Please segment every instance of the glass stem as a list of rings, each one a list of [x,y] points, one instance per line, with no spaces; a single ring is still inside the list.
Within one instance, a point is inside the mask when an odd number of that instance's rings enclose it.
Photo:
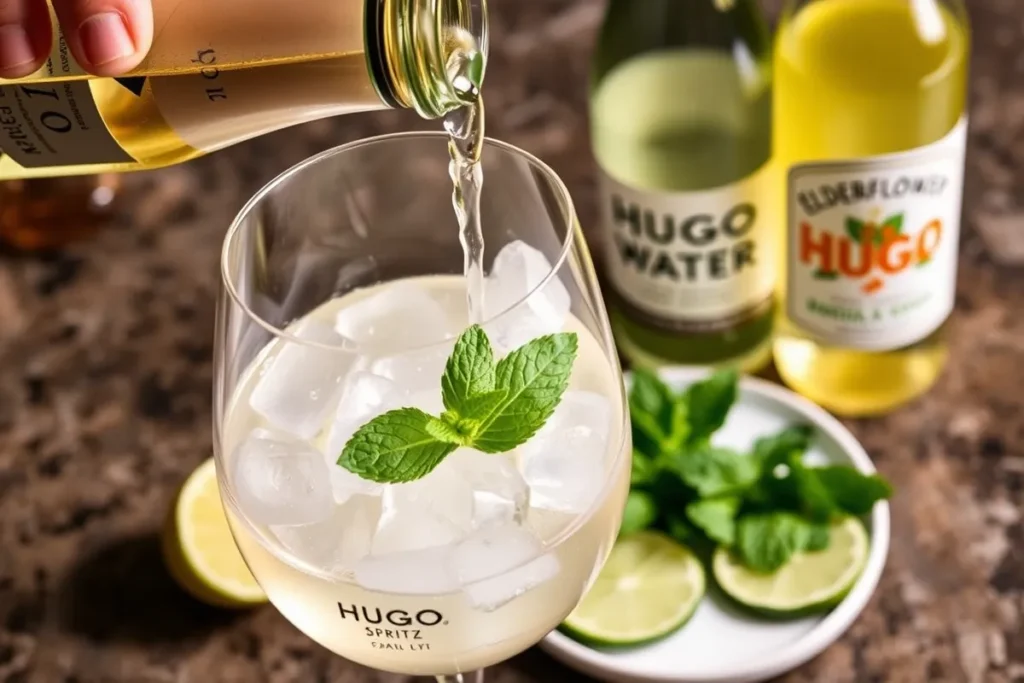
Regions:
[[[484,683],[484,670],[477,671],[468,673],[452,675],[441,675],[437,676],[437,683]]]

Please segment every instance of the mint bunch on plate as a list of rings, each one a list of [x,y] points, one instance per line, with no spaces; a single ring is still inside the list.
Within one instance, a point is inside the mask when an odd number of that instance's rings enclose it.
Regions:
[[[676,393],[653,373],[639,369],[634,374],[629,399],[634,448],[631,489],[622,526],[624,534],[652,527],[693,548],[716,545],[728,548],[751,570],[768,574],[785,565],[795,552],[824,550],[830,545],[830,526],[842,517],[866,515],[878,501],[891,497],[891,486],[879,475],[866,475],[845,464],[814,468],[803,461],[814,435],[810,426],[796,425],[756,440],[750,452],[740,452],[712,444],[715,432],[722,427],[737,397],[738,375],[733,371],[720,371]]]
[[[389,411],[373,419],[356,431],[343,448],[337,464],[365,479],[381,483],[405,483],[425,477],[456,449],[466,446],[490,455],[510,451],[528,441],[550,418],[567,388],[579,345],[576,333],[559,333],[536,338],[497,361],[485,331],[478,324],[470,327],[458,338],[440,381],[444,411],[439,417],[411,407]]]

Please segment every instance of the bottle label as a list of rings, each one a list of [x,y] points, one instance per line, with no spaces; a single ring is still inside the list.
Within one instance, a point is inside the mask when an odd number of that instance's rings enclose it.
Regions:
[[[93,164],[109,164],[129,162],[133,159],[120,147],[108,130],[97,109],[88,81],[66,81],[0,87],[0,150],[23,167],[30,168]]]
[[[774,264],[768,227],[771,164],[767,165],[749,177],[731,185],[700,192],[645,191],[625,185],[604,172],[600,174],[601,202],[606,272],[613,289],[630,315],[653,326],[675,331],[695,333],[721,331],[765,310],[770,305],[774,284]]]
[[[74,58],[68,45],[64,34],[57,21],[56,16],[51,10],[51,24],[56,28],[50,56],[39,71],[34,74],[38,77],[57,77],[80,76],[87,75]]]
[[[915,343],[935,331],[953,311],[967,126],[966,115],[942,141],[907,152],[858,160],[800,165],[790,169],[788,187],[787,312],[789,319],[822,342],[867,350],[889,350]]]

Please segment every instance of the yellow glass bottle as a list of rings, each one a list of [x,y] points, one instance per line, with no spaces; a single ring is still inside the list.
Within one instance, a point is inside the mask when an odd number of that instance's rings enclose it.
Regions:
[[[967,121],[966,94],[970,30],[966,11],[959,0],[790,0],[782,18],[775,48],[775,156],[787,173],[785,184],[786,211],[780,281],[782,314],[773,351],[781,378],[794,389],[838,414],[856,416],[884,413],[928,391],[947,362],[942,327],[953,307]]]

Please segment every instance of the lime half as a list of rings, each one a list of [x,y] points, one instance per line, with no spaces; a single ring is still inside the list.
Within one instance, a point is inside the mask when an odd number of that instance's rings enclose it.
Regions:
[[[850,591],[863,571],[869,554],[870,542],[866,529],[860,521],[854,518],[845,518],[832,526],[830,546],[823,551],[796,553],[787,564],[770,575],[752,571],[735,559],[727,549],[719,548],[713,556],[712,569],[715,580],[726,594],[739,603],[764,615],[778,617],[794,617],[828,610],[839,604]]]
[[[218,607],[243,608],[267,603],[267,597],[254,579],[236,547],[220,499],[214,462],[210,458],[192,473],[179,491],[164,528],[162,542],[164,557],[172,576],[189,593],[201,601]]]
[[[577,639],[598,645],[619,646],[639,644],[657,639],[675,631],[688,621],[705,592],[706,582],[704,570],[700,562],[688,549],[659,533],[645,531],[621,537],[616,543],[606,563],[593,586],[563,624],[563,629]]]

